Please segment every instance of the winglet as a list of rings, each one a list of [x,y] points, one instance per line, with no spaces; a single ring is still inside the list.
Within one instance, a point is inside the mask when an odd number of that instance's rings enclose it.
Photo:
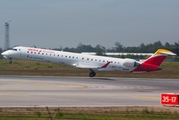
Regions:
[[[111,63],[109,62],[107,63],[100,68],[105,68]]]

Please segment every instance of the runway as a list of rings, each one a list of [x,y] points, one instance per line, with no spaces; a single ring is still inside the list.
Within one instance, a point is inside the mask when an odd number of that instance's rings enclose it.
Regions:
[[[33,76],[0,76],[0,107],[42,107],[46,106],[53,107],[102,107],[135,106],[160,106],[160,93],[179,93],[179,79],[162,79],[126,78],[100,78],[96,77],[92,78],[84,77],[55,77]]]

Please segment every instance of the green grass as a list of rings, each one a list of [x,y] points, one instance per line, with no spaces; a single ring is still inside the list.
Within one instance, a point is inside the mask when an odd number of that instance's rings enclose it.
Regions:
[[[40,62],[33,61],[19,60],[15,60],[11,61],[14,63],[10,64],[9,65],[9,60],[0,60],[0,67],[4,68],[4,70],[34,70],[34,67],[38,67],[38,70],[77,70],[77,68],[72,67],[64,65],[50,63]]]
[[[89,72],[89,70],[83,69],[81,69],[65,65],[56,64],[40,62],[20,60],[13,60],[13,64],[9,64],[9,60],[0,60],[0,75],[33,75],[52,76],[88,76]],[[114,72],[107,73],[105,72],[97,72],[97,77],[128,77],[133,78],[131,77],[140,78],[179,78],[179,62],[163,62],[160,67],[162,67],[162,70],[160,71],[147,73],[137,74],[130,73]],[[17,70],[22,70],[20,71],[15,71]]]
[[[73,67],[65,65],[57,64],[50,63],[40,62],[31,61],[19,60],[13,60],[13,63],[11,64],[8,63],[9,60],[0,60],[0,67],[3,68],[4,68],[4,70],[32,70],[35,68],[33,67],[38,67],[38,70],[83,70],[85,69],[80,69]],[[163,69],[162,71],[172,71],[170,70],[177,72],[179,72],[179,62],[163,62],[160,67],[164,68]]]
[[[50,108],[50,116],[53,117],[56,113],[56,120],[164,120],[175,120],[179,119],[179,114],[177,110],[177,108],[175,108],[175,112],[172,108],[166,107],[152,107],[154,108],[148,107],[127,107],[117,108],[113,107],[111,108],[57,108],[61,111],[58,111],[58,113],[56,108]],[[2,108],[0,112],[0,120],[49,120],[50,118],[45,108],[39,108],[36,107],[32,108]]]
[[[58,120],[93,120],[162,120],[175,120],[179,119],[179,115],[178,114],[166,113],[157,113],[149,111],[135,112],[137,111],[123,112],[118,112],[112,113],[112,112],[94,113],[86,113],[82,112],[76,113],[64,113],[59,111],[55,119]],[[50,119],[48,115],[46,114],[42,114],[38,111],[33,115],[0,115],[0,120],[48,120]]]
[[[179,72],[179,62],[163,62],[160,67],[162,67],[163,71],[168,71]]]

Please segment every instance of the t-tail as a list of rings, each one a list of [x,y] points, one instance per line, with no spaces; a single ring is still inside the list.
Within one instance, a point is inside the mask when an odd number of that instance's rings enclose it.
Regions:
[[[159,67],[160,65],[164,60],[167,56],[168,55],[176,55],[176,54],[168,50],[162,49],[158,49],[152,56],[140,64],[142,65],[138,67],[131,72],[136,73],[147,72],[161,70],[163,69]]]

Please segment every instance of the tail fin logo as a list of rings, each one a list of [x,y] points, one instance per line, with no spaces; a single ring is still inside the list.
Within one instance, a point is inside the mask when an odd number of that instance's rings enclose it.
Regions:
[[[167,56],[168,55],[176,55],[176,54],[168,50],[162,49],[157,50],[150,58],[149,58],[144,62],[140,64],[143,65],[138,67],[131,72],[134,72],[139,73],[149,71],[147,72],[151,71],[155,71],[163,69],[159,67],[160,65]]]
[[[162,49],[160,49],[156,51],[155,54],[154,54],[148,59],[143,63],[145,63],[152,64],[157,66],[161,66],[160,65],[167,56],[168,55],[176,55],[176,54],[168,50]]]

